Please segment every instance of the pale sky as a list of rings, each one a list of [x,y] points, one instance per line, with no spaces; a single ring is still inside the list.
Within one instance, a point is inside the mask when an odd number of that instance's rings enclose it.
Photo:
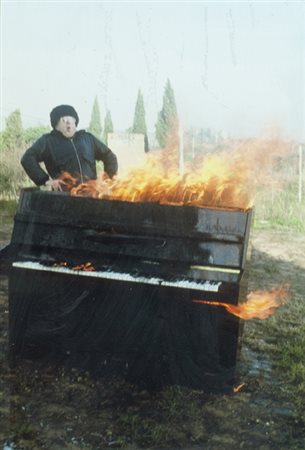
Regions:
[[[50,109],[59,104],[73,104],[80,117],[79,129],[88,127],[94,99],[97,94],[103,122],[106,110],[110,110],[115,130],[123,131],[132,125],[138,89],[142,89],[146,112],[146,120],[149,131],[154,132],[158,112],[161,108],[165,84],[168,77],[174,90],[181,126],[185,129],[192,127],[208,127],[237,137],[259,135],[272,126],[278,126],[287,137],[305,141],[305,2],[283,2],[168,2],[12,1],[2,0],[1,5],[1,120],[3,128],[7,116],[16,109],[20,109],[24,126],[48,125]]]

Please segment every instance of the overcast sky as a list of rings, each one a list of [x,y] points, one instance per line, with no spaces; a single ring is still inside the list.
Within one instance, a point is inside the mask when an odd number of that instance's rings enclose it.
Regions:
[[[25,127],[49,123],[49,111],[58,104],[72,104],[78,111],[80,118],[79,129],[88,127],[94,98],[97,94],[103,121],[107,107],[111,111],[115,131],[125,131],[132,123],[138,88],[143,91],[148,131],[154,131],[158,112],[161,108],[165,84],[168,77],[175,92],[177,106],[182,127],[208,127],[237,136],[259,135],[272,126],[279,126],[284,134],[295,139],[305,140],[305,2],[214,2],[157,2],[23,1],[1,0],[2,63],[1,68],[1,104],[2,128],[7,116],[19,107]]]

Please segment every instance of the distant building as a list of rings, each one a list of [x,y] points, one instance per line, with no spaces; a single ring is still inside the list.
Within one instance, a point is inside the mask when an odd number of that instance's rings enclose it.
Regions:
[[[108,133],[108,145],[111,150],[115,153],[118,159],[119,169],[119,174],[120,174],[131,169],[143,166],[145,158],[144,134],[139,134],[124,132],[117,132],[113,133]]]

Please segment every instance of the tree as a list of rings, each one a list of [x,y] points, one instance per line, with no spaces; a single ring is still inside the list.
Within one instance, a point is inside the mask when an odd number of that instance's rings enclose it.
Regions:
[[[148,142],[147,131],[145,116],[145,112],[144,101],[142,93],[140,89],[139,88],[137,100],[135,108],[133,124],[132,129],[132,133],[137,133],[144,134],[145,152],[148,152],[149,148]]]
[[[175,100],[174,92],[168,78],[165,88],[163,98],[163,105],[161,110],[158,114],[158,117],[156,125],[156,136],[160,146],[164,148],[166,145],[168,137],[173,131],[174,127],[177,127],[178,123],[178,118],[176,105]]]
[[[0,164],[0,192],[8,198],[17,198],[18,196],[20,187],[26,180],[26,175],[20,163],[20,159],[25,149],[24,132],[22,125],[21,115],[19,110],[16,110],[10,114],[6,120],[6,126],[1,135],[1,150],[0,155],[1,159]]]
[[[44,134],[49,133],[50,131],[50,127],[48,126],[44,126],[40,125],[42,126],[31,127],[24,129],[24,134],[23,132],[24,137],[24,141],[27,147],[31,146],[38,138]]]
[[[6,121],[6,126],[2,134],[1,141],[1,145],[2,149],[11,149],[23,147],[24,141],[23,129],[21,115],[19,108],[9,115]]]
[[[100,139],[102,134],[102,130],[100,112],[97,96],[96,95],[94,102],[91,115],[91,118],[88,130],[89,131],[95,136]]]
[[[105,118],[104,125],[103,142],[106,144],[108,144],[108,133],[114,132],[113,131],[113,125],[111,117],[111,114],[109,110],[107,110]]]

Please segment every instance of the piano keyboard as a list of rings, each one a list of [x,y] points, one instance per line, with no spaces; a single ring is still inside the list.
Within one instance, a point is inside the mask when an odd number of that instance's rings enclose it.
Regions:
[[[75,270],[64,267],[52,266],[46,266],[37,262],[15,262],[11,265],[16,268],[52,272],[73,275],[91,277],[137,283],[141,283],[166,287],[172,287],[184,289],[197,290],[213,292],[218,292],[222,283],[208,280],[204,281],[186,280],[181,279],[171,281],[158,277],[136,276],[131,274],[112,271],[95,271]]]

